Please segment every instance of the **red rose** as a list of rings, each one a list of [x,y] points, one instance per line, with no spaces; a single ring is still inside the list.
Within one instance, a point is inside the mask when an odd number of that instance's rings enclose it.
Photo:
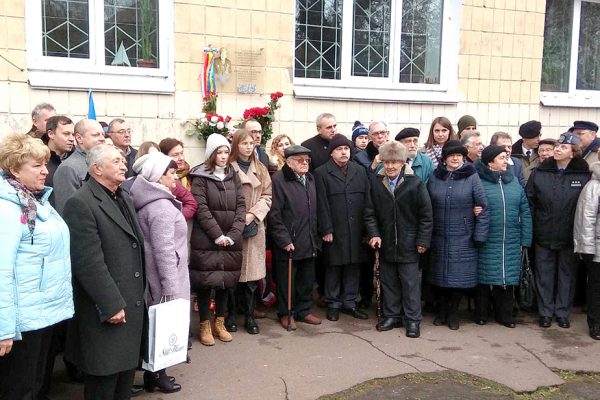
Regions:
[[[229,116],[228,115],[225,119],[226,124],[227,123],[231,121],[231,117]]]
[[[224,120],[224,118],[223,117],[219,115],[218,117],[218,121],[221,122],[225,121]]]

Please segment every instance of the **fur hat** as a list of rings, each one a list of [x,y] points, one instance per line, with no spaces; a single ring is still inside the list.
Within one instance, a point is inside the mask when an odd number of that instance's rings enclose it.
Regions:
[[[212,133],[208,138],[206,142],[205,158],[208,159],[213,153],[216,150],[220,147],[225,146],[231,151],[231,146],[227,139],[223,135],[216,133]]]
[[[458,133],[462,132],[466,127],[471,126],[475,126],[476,128],[477,124],[476,119],[472,116],[468,115],[464,115],[459,119],[457,124],[458,128]]]
[[[352,143],[345,135],[341,134],[335,134],[332,139],[331,139],[327,150],[330,155],[334,149],[341,146],[347,146],[351,148],[352,148]]]
[[[355,141],[358,136],[364,135],[368,135],[369,131],[359,120],[355,121],[354,125],[352,129],[352,142],[356,142]]]
[[[172,161],[172,159],[160,152],[154,152],[140,157],[140,159],[145,158],[145,159],[138,174],[142,176],[148,181],[151,182],[158,182],[165,173],[169,165]]]
[[[503,152],[507,152],[505,146],[493,145],[489,145],[491,146],[488,146],[482,151],[481,158],[482,163],[487,166],[488,164],[494,160],[497,156]]]
[[[589,130],[595,132],[599,131],[598,130],[598,125],[592,122],[588,121],[574,121],[573,125],[574,126],[568,130],[571,131],[575,129],[582,129]]]
[[[542,126],[540,122],[535,120],[530,121],[526,122],[520,126],[519,130],[519,134],[522,138],[526,138],[528,139],[537,137],[541,135],[541,128]]]
[[[408,151],[406,147],[402,144],[396,141],[389,141],[381,145],[379,149],[379,154],[381,161],[406,161],[408,156]]]
[[[442,160],[445,160],[449,156],[453,154],[462,154],[464,158],[468,156],[468,151],[464,145],[462,145],[460,141],[456,140],[448,140],[444,145],[442,149]]]
[[[394,140],[399,141],[406,138],[413,137],[418,137],[420,136],[420,132],[417,128],[407,127],[408,128],[403,128],[396,136]]]

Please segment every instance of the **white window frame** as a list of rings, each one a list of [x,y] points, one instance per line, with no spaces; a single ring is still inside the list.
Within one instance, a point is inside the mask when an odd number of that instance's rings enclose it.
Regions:
[[[577,81],[578,53],[581,10],[581,4],[583,1],[593,3],[600,3],[600,0],[574,0],[574,5],[572,26],[570,63],[568,92],[540,92],[540,100],[543,106],[549,106],[573,107],[582,108],[596,108],[600,106],[600,90],[596,91],[590,90],[580,90],[576,89]]]
[[[157,0],[159,17],[158,21],[159,37],[158,55],[159,63],[158,68],[125,67],[105,65],[104,40],[104,2],[100,0],[89,0],[89,21],[90,59],[44,56],[42,40],[42,12],[41,1],[26,1],[25,11],[26,29],[26,57],[29,83],[32,87],[54,89],[90,89],[125,92],[173,93],[175,89],[174,68],[174,48],[173,0]]]
[[[390,76],[385,78],[351,76],[352,58],[353,11],[354,1],[350,0],[343,0],[342,25],[341,79],[331,79],[303,78],[295,77],[292,70],[294,92],[295,96],[301,98],[323,98],[357,100],[394,101],[421,103],[455,103],[459,102],[458,89],[458,61],[461,0],[447,0],[443,1],[441,54],[440,71],[440,84],[399,83],[400,72],[401,8],[401,0],[391,0],[392,4],[391,11],[392,18],[390,30],[390,53],[389,66]],[[294,37],[292,49],[296,46]],[[295,69],[295,53],[294,58]]]

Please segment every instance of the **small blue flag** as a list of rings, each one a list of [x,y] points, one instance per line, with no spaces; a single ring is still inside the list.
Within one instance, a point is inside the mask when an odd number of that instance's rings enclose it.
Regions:
[[[93,90],[89,89],[89,96],[88,115],[87,114],[88,119],[91,119],[96,120],[96,115],[93,97],[92,91]]]

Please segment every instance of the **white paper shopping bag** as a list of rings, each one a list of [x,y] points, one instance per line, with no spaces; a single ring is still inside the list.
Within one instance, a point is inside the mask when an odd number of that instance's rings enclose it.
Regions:
[[[149,371],[157,371],[177,364],[186,361],[187,357],[187,346],[189,330],[190,316],[190,305],[188,300],[182,299],[178,299],[151,306],[148,311],[149,315],[149,340],[148,363],[142,362],[142,368]]]

